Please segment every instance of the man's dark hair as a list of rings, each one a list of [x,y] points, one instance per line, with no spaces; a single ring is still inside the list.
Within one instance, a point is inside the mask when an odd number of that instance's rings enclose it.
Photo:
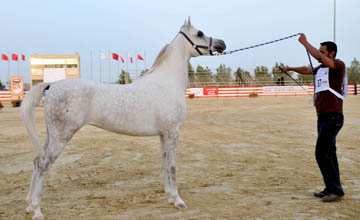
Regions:
[[[329,53],[334,51],[335,52],[334,57],[335,59],[337,52],[337,46],[334,42],[328,41],[324,42],[323,42],[319,45],[324,46],[328,47],[327,48],[327,50]]]

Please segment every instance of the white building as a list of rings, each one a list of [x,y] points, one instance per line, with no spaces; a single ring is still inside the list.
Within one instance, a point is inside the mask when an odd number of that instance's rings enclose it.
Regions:
[[[51,82],[63,79],[70,78],[80,78],[80,56],[76,53],[74,54],[58,54],[44,55],[34,54],[29,56],[30,68],[30,81],[31,87],[38,83],[45,82]]]

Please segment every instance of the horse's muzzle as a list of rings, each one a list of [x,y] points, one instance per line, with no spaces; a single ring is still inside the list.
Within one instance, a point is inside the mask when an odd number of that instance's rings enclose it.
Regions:
[[[224,41],[222,40],[217,40],[214,45],[215,52],[216,51],[218,52],[221,53],[226,49],[226,45]]]

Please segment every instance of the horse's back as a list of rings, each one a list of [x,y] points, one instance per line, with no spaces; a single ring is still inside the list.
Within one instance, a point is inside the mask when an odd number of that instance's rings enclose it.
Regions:
[[[46,95],[46,102],[59,102],[56,104],[71,105],[76,105],[80,104],[85,101],[89,101],[94,93],[94,84],[92,81],[80,79],[64,79],[66,80],[61,80],[51,84],[49,90]]]

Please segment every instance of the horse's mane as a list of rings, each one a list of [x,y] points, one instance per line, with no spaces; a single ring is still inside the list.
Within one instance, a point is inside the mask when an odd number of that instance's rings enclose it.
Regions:
[[[151,74],[156,68],[157,67],[164,61],[167,56],[167,53],[169,44],[166,44],[161,50],[157,56],[150,70],[143,75],[146,75]]]

